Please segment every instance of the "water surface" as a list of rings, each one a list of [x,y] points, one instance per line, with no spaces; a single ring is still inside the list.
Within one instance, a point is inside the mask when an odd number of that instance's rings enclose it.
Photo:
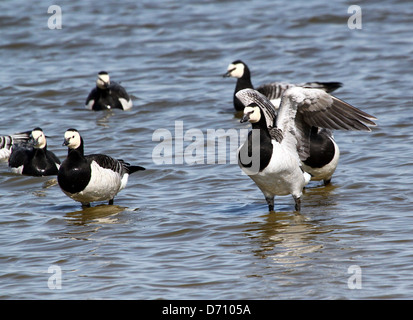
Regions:
[[[413,298],[412,183],[413,162],[412,107],[413,8],[408,0],[362,4],[362,30],[350,30],[347,25],[349,1],[328,2],[315,0],[287,2],[269,1],[158,1],[103,1],[99,7],[91,1],[62,3],[62,29],[49,30],[48,2],[6,1],[0,2],[0,54],[2,65],[0,76],[1,135],[41,127],[47,133],[49,149],[63,159],[67,151],[61,145],[65,129],[75,127],[83,134],[87,153],[102,152],[148,168],[130,177],[128,187],[119,194],[112,207],[101,203],[84,210],[60,191],[54,177],[37,178],[12,175],[5,163],[0,163],[0,299],[409,299]],[[294,213],[292,197],[276,197],[276,214],[269,214],[262,194],[251,180],[229,159],[235,149],[228,146],[226,163],[209,164],[205,161],[191,165],[186,162],[158,165],[151,156],[159,142],[151,140],[156,129],[170,130],[174,139],[175,121],[182,121],[184,134],[193,128],[204,134],[200,142],[207,158],[208,130],[246,129],[231,106],[235,80],[222,78],[228,63],[242,58],[251,68],[253,83],[257,85],[273,81],[340,81],[345,85],[335,93],[338,97],[378,117],[378,125],[371,133],[336,132],[335,136],[342,152],[339,166],[330,186],[324,188],[312,183],[303,195],[301,215]],[[112,79],[121,82],[132,95],[135,107],[130,111],[90,112],[82,106],[100,70],[110,71]],[[361,289],[350,289],[348,284],[353,264],[362,270]],[[50,289],[50,266],[59,266],[62,275],[61,289]]]

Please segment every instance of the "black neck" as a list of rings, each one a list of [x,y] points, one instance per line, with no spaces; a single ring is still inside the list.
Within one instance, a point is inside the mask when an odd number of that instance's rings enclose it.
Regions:
[[[258,129],[260,137],[259,145],[253,144],[252,134],[251,130],[248,136],[248,143],[242,146],[242,148],[248,148],[248,155],[252,155],[259,151],[260,157],[260,166],[259,171],[263,170],[269,163],[272,155],[273,146],[271,141],[271,137],[266,123],[265,117],[261,112],[261,116],[260,121],[256,122],[257,123],[252,123],[252,129]],[[243,164],[244,167],[250,167],[252,164]]]
[[[253,129],[260,129],[262,132],[267,134],[269,138],[270,135],[269,134],[268,127],[266,122],[265,115],[264,115],[262,110],[260,108],[260,119],[258,122],[252,123],[251,124]]]
[[[253,90],[253,86],[251,80],[250,72],[247,66],[245,66],[244,71],[244,73],[242,77],[237,79],[237,81],[235,89],[233,98],[233,102],[235,109],[240,111],[244,109],[244,105],[242,103],[235,95],[238,91],[249,88]]]
[[[100,88],[97,86],[96,85],[97,92],[101,95],[107,95],[109,91],[109,88],[103,88],[105,89]]]
[[[34,148],[34,156],[35,158],[44,157],[46,153],[46,147],[42,148]]]
[[[75,158],[84,158],[84,149],[83,138],[81,138],[81,143],[78,148],[74,149],[68,148],[68,157]]]
[[[243,76],[240,78],[238,78],[236,86],[236,92],[243,89],[249,88],[253,89],[254,88],[251,81],[251,77],[250,72],[247,66],[245,66]]]

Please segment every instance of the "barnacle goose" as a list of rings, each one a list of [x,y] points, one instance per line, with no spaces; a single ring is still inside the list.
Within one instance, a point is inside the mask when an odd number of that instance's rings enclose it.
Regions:
[[[38,127],[31,131],[30,140],[26,143],[22,143],[13,147],[9,160],[9,166],[14,173],[35,176],[45,176],[56,175],[60,166],[60,160],[55,154],[47,149],[47,139],[42,129]]]
[[[26,144],[27,144],[30,138],[31,131],[25,131],[27,132],[14,133],[16,134],[0,136],[0,160],[8,160],[13,149],[14,148],[19,145]]]
[[[126,187],[129,175],[140,170],[145,170],[145,168],[138,166],[132,166],[122,160],[118,160],[103,154],[98,154],[84,155],[84,144],[83,139],[80,134],[76,129],[69,129],[65,132],[63,145],[68,147],[68,155],[60,167],[57,178],[59,186],[66,195],[76,201],[81,202],[82,206],[90,206],[90,202],[108,200],[109,204],[113,204],[114,198],[120,190]]]
[[[252,130],[249,134],[247,140],[238,150],[239,165],[257,185],[264,195],[270,211],[274,211],[274,196],[291,194],[294,198],[296,211],[300,211],[302,190],[310,179],[310,174],[304,171],[302,161],[309,157],[311,127],[319,127],[330,129],[355,130],[370,131],[369,126],[373,126],[376,118],[321,90],[298,87],[294,87],[287,90],[282,97],[281,103],[278,113],[273,105],[264,95],[253,89],[245,89],[238,92],[237,96],[244,105],[244,115],[240,122],[250,121],[253,129],[259,129],[259,141],[253,138]]]
[[[332,131],[322,128],[313,127],[311,131],[310,140],[310,157],[304,163],[308,172],[312,175],[312,180],[317,181],[323,181],[325,185],[329,184],[338,164],[340,153],[339,147],[334,140]],[[274,82],[259,86],[256,90],[268,98],[274,106],[278,110],[282,95],[288,88],[295,87],[315,88],[323,90],[327,92],[332,92],[343,85],[339,82],[312,82],[296,84],[281,82]],[[237,98],[236,93],[241,90],[247,88],[253,88],[250,71],[247,65],[242,60],[236,60],[229,65],[223,77],[233,77],[237,78],[236,88],[234,92],[233,103],[236,110],[243,110],[244,106],[241,101]]]
[[[87,98],[85,104],[85,108],[93,110],[106,110],[116,108],[120,109],[127,110],[131,109],[133,105],[132,101],[130,97],[124,88],[119,84],[115,82],[111,82],[109,74],[105,71],[100,71],[98,75],[96,82],[96,87],[92,89]]]

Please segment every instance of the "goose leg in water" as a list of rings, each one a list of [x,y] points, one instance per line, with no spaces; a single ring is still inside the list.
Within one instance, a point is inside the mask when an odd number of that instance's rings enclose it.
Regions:
[[[274,211],[274,197],[266,197],[266,201],[268,205],[269,211],[272,212]]]

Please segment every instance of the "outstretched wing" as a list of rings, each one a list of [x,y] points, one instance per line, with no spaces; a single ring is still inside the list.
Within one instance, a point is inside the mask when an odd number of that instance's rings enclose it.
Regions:
[[[276,125],[281,131],[293,133],[297,139],[297,149],[302,160],[309,156],[309,137],[312,126],[335,130],[350,130],[371,131],[370,126],[376,126],[375,122],[376,118],[353,106],[335,97],[330,95],[323,90],[298,87],[294,87],[287,90],[282,97]]]
[[[288,90],[283,96],[283,100],[289,100],[288,104],[302,116],[302,120],[309,125],[328,129],[343,130],[350,130],[371,131],[370,126],[376,126],[373,120],[377,120],[374,116],[370,115],[363,111],[321,90],[296,87]]]
[[[0,158],[1,160],[5,160],[9,159],[10,156],[13,149],[14,148],[27,148],[27,149],[31,148],[33,144],[32,144],[30,139],[31,131],[27,131],[25,132],[16,133],[12,135],[10,135],[0,136]]]
[[[256,88],[257,91],[261,93],[269,99],[269,100],[281,98],[282,94],[288,89],[296,86],[295,84],[280,82],[272,82],[274,83],[270,83],[262,85]]]
[[[281,97],[286,90],[293,87],[299,87],[319,89],[328,92],[332,92],[342,86],[342,83],[338,82],[312,82],[300,83],[296,84],[283,82],[275,82],[271,83],[265,84],[256,88],[256,90],[266,96],[270,100],[277,99],[281,98]]]

